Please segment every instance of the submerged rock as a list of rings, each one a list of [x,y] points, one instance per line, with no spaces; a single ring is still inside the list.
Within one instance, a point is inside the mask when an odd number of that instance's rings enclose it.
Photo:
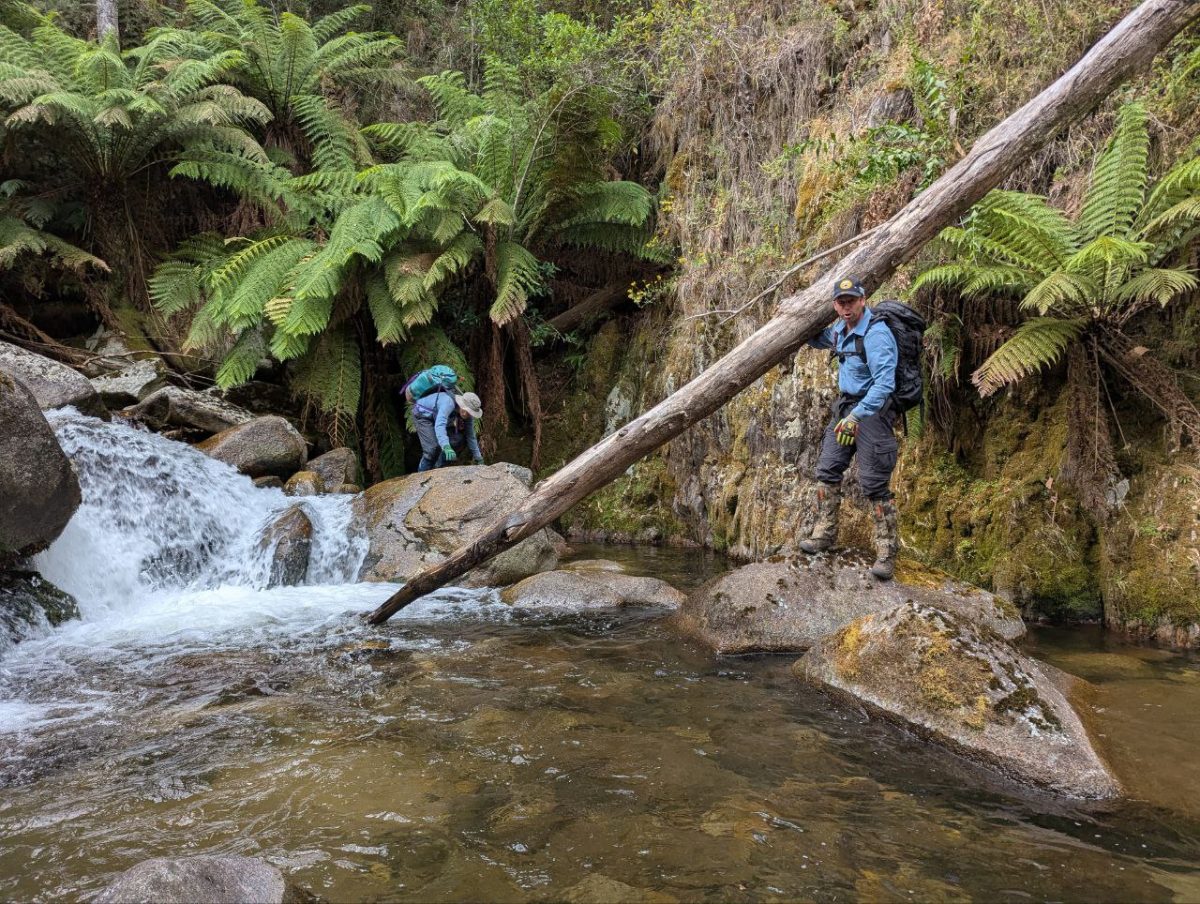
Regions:
[[[633,576],[602,568],[579,568],[577,563],[575,568],[545,572],[533,575],[502,591],[501,600],[517,608],[533,609],[581,610],[618,608],[636,606],[677,609],[685,602],[685,595],[664,581],[654,578]]]
[[[142,904],[147,901],[168,904],[282,904],[286,901],[303,900],[289,886],[278,869],[262,860],[239,856],[198,856],[185,858],[156,858],[142,862],[121,874],[93,900],[98,904]]]
[[[268,415],[256,418],[223,431],[197,444],[195,448],[251,477],[273,475],[285,477],[303,468],[307,458],[307,444],[299,432],[284,417]]]
[[[355,513],[370,540],[360,579],[370,581],[404,581],[427,565],[439,562],[460,546],[475,539],[492,519],[518,505],[530,492],[503,462],[489,466],[458,466],[409,475],[375,484],[354,500]],[[496,586],[514,583],[536,573],[554,568],[558,561],[553,534],[545,528],[461,578],[463,586]]]
[[[310,557],[313,531],[313,525],[300,504],[294,504],[282,513],[264,532],[259,542],[259,548],[264,551],[271,550],[272,563],[268,586],[294,586],[302,583],[306,576]]]
[[[81,489],[75,470],[30,391],[4,371],[0,371],[0,567],[8,560],[44,549],[61,533],[81,502]]]
[[[1054,681],[1047,677],[1035,662],[1014,649],[988,628],[972,624],[959,615],[910,601],[889,610],[864,616],[815,644],[793,667],[798,677],[864,703],[871,710],[906,725],[970,759],[985,763],[1016,779],[1071,796],[1090,798],[1110,798],[1120,793],[1119,785],[1093,748],[1082,723]]]
[[[166,386],[151,393],[135,406],[125,410],[124,414],[156,430],[161,430],[171,427],[189,428],[208,433],[217,433],[253,420],[254,416],[251,412],[230,403],[210,392],[200,392],[172,386]]]
[[[341,447],[332,450],[308,461],[306,469],[319,475],[327,488],[335,488],[345,484],[361,484],[361,473],[357,455],[352,449]]]
[[[0,372],[4,372],[20,381],[31,393],[40,409],[48,410],[65,406],[73,406],[82,413],[107,419],[109,415],[99,394],[87,378],[70,367],[47,357],[30,352],[9,343],[0,342]]]
[[[137,403],[162,387],[165,379],[165,366],[159,358],[148,358],[134,362],[118,370],[93,377],[90,382],[105,404],[111,408],[123,408]]]
[[[284,492],[290,496],[309,496],[320,495],[326,492],[326,485],[320,474],[308,469],[294,473],[285,483]]]
[[[80,613],[76,600],[34,571],[14,570],[0,573],[0,649],[16,643],[28,635],[30,630],[40,625],[55,627],[67,620],[79,617]]]
[[[265,488],[284,489],[285,483],[280,477],[273,475],[269,475],[264,477],[253,478],[253,482],[255,486],[261,489]]]
[[[680,628],[720,653],[793,652],[809,648],[820,638],[869,613],[883,611],[910,600],[947,609],[1010,640],[1024,635],[1025,628],[1014,606],[986,591],[954,581],[943,573],[901,560],[894,581],[879,582],[864,572],[869,561],[849,552],[832,556],[818,556],[750,564],[715,578],[691,594],[677,619]]]

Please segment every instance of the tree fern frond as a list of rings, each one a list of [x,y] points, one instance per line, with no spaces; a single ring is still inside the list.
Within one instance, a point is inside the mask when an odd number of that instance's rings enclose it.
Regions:
[[[1119,287],[1114,294],[1117,301],[1142,303],[1155,302],[1163,306],[1186,294],[1200,289],[1200,283],[1192,272],[1182,269],[1167,268],[1163,269],[1151,268],[1143,271]]]
[[[515,242],[499,242],[496,251],[496,297],[488,313],[492,321],[503,326],[524,312],[529,296],[541,290],[542,286],[537,259],[523,246]]]
[[[362,365],[358,343],[350,330],[342,326],[327,331],[313,342],[309,351],[297,360],[290,369],[290,382],[293,388],[315,404],[318,409],[333,418],[335,427],[332,438],[339,443],[352,432],[361,397]]]
[[[1052,312],[1066,317],[1085,309],[1097,297],[1100,287],[1083,275],[1061,270],[1049,275],[1030,290],[1021,303],[1021,308],[1035,310],[1044,317]]]
[[[228,389],[242,384],[251,379],[257,371],[259,365],[266,356],[266,346],[260,331],[256,329],[247,329],[239,337],[225,357],[216,374],[216,384],[222,389]]]
[[[1065,320],[1054,318],[1035,318],[1020,325],[1012,337],[997,349],[972,376],[972,382],[984,398],[1002,387],[1016,382],[1058,361],[1068,346],[1078,338],[1085,324],[1083,320]]]
[[[1149,170],[1149,139],[1146,110],[1140,103],[1128,103],[1119,110],[1114,135],[1096,163],[1079,222],[1082,233],[1089,240],[1105,235],[1123,237],[1129,235],[1138,212],[1144,201]]]

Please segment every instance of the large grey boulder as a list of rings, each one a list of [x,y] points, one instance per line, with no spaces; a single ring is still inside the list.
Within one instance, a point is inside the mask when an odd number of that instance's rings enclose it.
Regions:
[[[77,602],[73,597],[58,588],[34,571],[22,570],[0,571],[0,651],[20,641],[32,631],[44,626],[56,626],[69,619],[78,618],[80,614]]]
[[[351,448],[339,447],[308,461],[306,469],[320,475],[325,487],[331,491],[344,484],[362,485],[362,478],[357,455]]]
[[[476,538],[493,518],[514,508],[529,495],[528,487],[502,463],[494,465],[449,467],[395,478],[372,486],[354,500],[355,513],[370,540],[360,579],[370,581],[404,581],[425,566],[443,561],[453,551]],[[500,586],[514,583],[536,573],[554,568],[557,562],[554,533],[544,529],[465,575],[461,582],[466,586]]]
[[[0,370],[0,567],[8,560],[44,549],[60,534],[80,504],[81,494],[78,478],[33,395],[6,372]]]
[[[93,387],[99,394],[105,405],[114,409],[123,408],[137,403],[164,386],[166,375],[166,368],[160,358],[147,358],[132,363],[117,370],[94,377],[90,380]]]
[[[250,412],[226,401],[212,392],[201,392],[173,386],[166,386],[153,392],[133,407],[125,410],[124,414],[156,430],[178,427],[189,428],[209,433],[217,433],[253,420],[255,416]]]
[[[269,551],[271,556],[271,569],[267,586],[293,586],[303,583],[307,573],[311,550],[313,526],[300,504],[294,504],[287,509],[267,527],[259,541],[259,549],[265,552]]]
[[[685,594],[663,581],[655,578],[627,575],[611,568],[575,568],[544,572],[530,576],[501,592],[502,601],[517,608],[580,611],[629,607],[650,607],[676,610],[686,601]]]
[[[691,593],[677,619],[680,628],[720,653],[797,652],[810,648],[818,639],[867,614],[887,610],[910,600],[949,609],[1009,640],[1022,636],[1026,630],[1015,607],[988,592],[953,580],[943,573],[904,560],[898,563],[895,580],[881,583],[865,573],[869,562],[856,553],[848,552],[830,556],[807,557],[750,564],[720,576]]]
[[[1120,786],[1092,746],[1083,724],[1054,681],[1046,676],[1037,663],[1017,651],[990,630],[944,610],[910,601],[889,610],[864,616],[818,642],[793,666],[796,676],[865,705],[870,710],[902,724],[968,758],[989,765],[1018,780],[1074,797],[1107,798],[1120,794]]]
[[[279,904],[294,899],[282,874],[277,868],[259,859],[239,856],[197,856],[185,858],[157,858],[145,861],[122,873],[94,899],[95,904],[145,904],[150,901],[159,904]]]
[[[65,406],[73,406],[82,413],[107,419],[109,414],[98,393],[87,378],[67,365],[8,343],[0,342],[0,370],[20,381],[32,394],[41,410],[48,410]]]
[[[224,462],[250,477],[272,475],[287,477],[303,467],[307,458],[307,443],[301,435],[284,417],[269,415],[251,420],[223,431],[199,443],[194,447],[211,457]]]

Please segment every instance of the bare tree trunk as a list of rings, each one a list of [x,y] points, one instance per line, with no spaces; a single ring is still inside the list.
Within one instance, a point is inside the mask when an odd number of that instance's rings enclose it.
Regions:
[[[604,287],[591,294],[578,303],[548,321],[549,325],[559,333],[567,333],[612,308],[627,296],[630,281],[624,280]]]
[[[473,543],[459,549],[438,565],[424,569],[368,617],[372,624],[381,624],[413,600],[437,588],[544,527],[584,497],[615,479],[633,463],[708,415],[791,354],[832,319],[830,301],[836,274],[855,273],[870,290],[874,289],[943,228],[953,222],[1068,123],[1084,115],[1126,78],[1143,68],[1185,26],[1200,15],[1200,0],[1147,0],[1123,20],[1062,77],[977,141],[970,152],[825,276],[804,291],[781,302],[775,317],[697,378],[584,453],[537,486],[520,507],[490,523]]]
[[[119,43],[120,36],[119,32],[117,0],[96,0],[96,20],[97,24],[96,31],[98,40],[102,40],[110,30]]]

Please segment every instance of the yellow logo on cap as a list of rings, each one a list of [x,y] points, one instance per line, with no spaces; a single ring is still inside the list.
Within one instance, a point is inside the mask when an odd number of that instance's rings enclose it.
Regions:
[[[839,288],[844,289],[848,289],[853,287],[853,282],[849,279],[845,279],[839,284]]]

